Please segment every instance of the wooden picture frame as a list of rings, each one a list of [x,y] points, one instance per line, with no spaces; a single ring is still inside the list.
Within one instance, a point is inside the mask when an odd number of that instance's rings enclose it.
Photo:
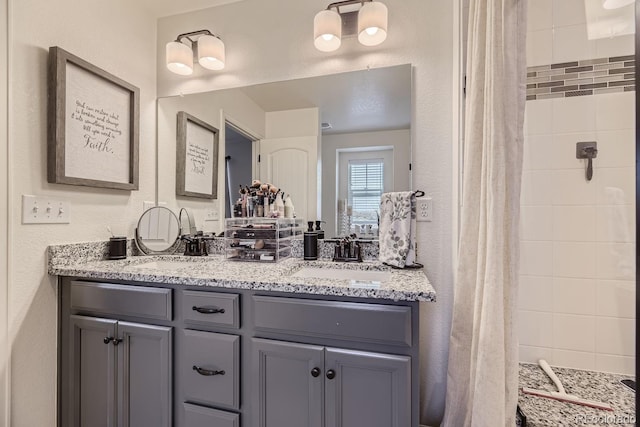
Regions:
[[[208,199],[217,199],[218,166],[219,134],[218,129],[203,121],[181,110],[177,115],[176,187],[176,195]]]
[[[48,182],[53,183],[137,191],[139,183],[139,89],[117,77],[58,47],[49,47],[48,118]]]

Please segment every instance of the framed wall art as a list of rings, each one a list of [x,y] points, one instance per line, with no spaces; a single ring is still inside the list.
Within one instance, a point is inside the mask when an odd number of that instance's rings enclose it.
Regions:
[[[218,154],[218,144],[219,133],[218,129],[195,117],[181,110],[177,116],[176,188],[176,195],[210,199],[217,199]]]
[[[48,182],[55,183],[129,190],[138,190],[139,138],[139,89],[117,77],[58,47],[50,47],[49,52],[48,142]]]

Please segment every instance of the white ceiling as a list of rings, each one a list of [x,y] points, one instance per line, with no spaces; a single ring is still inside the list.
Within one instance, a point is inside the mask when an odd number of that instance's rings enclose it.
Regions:
[[[139,0],[140,4],[157,18],[189,12],[235,2],[241,1],[243,0]]]

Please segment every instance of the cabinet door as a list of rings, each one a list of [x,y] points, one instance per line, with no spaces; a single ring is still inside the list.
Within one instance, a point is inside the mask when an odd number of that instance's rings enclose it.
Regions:
[[[171,415],[172,399],[172,375],[171,328],[123,322],[118,322],[118,338],[123,340],[117,345],[118,353],[118,427],[168,427],[172,425]]]
[[[405,427],[411,425],[411,384],[410,373],[411,361],[410,357],[328,348],[325,353],[326,403],[326,427],[349,427],[356,426],[379,427]]]
[[[71,421],[73,427],[116,427],[116,422],[116,348],[110,339],[116,337],[116,329],[117,321],[113,320],[71,315],[70,320],[70,351],[69,356],[70,376],[69,380]]]
[[[259,339],[252,339],[253,349],[253,366],[254,372],[253,377],[258,379],[257,386],[254,390],[254,411],[255,426],[262,427],[323,427],[323,391],[324,387],[323,356],[323,347]]]

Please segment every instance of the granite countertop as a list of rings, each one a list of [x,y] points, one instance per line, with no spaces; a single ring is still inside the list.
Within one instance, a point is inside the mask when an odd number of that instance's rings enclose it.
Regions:
[[[327,260],[305,261],[299,258],[289,258],[276,263],[243,262],[226,260],[223,255],[212,255],[205,257],[191,257],[176,255],[132,256],[122,260],[106,260],[103,252],[95,250],[91,244],[51,245],[48,251],[48,273],[52,275],[100,279],[179,284],[193,286],[228,288],[349,297],[388,299],[398,301],[435,301],[436,292],[422,270],[403,270],[393,269],[377,261],[367,261],[360,263],[338,263]],[[376,283],[339,279],[290,276],[304,267],[361,270],[390,271],[392,280]]]
[[[556,387],[540,367],[536,364],[521,363],[519,370],[519,405],[527,419],[526,427],[591,426],[611,425],[622,426],[635,426],[635,392],[620,383],[621,379],[634,379],[628,376],[597,372],[555,367],[553,369],[565,388],[566,392],[582,398],[610,404],[615,411],[602,410],[580,405],[524,394],[521,389],[525,387],[549,391],[557,391]]]

